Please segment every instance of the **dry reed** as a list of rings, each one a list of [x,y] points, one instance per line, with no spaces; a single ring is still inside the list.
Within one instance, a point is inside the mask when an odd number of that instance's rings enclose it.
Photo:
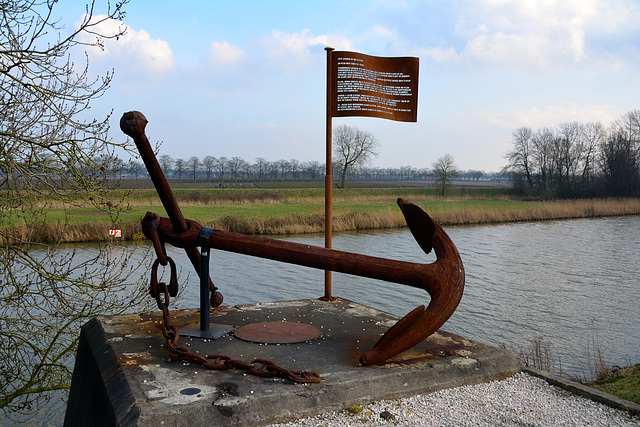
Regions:
[[[551,346],[548,342],[544,340],[542,336],[536,336],[528,346],[524,347],[520,347],[516,353],[518,357],[525,365],[538,369],[550,372],[555,368],[555,361],[552,355]]]
[[[460,225],[490,223],[549,220],[628,215],[640,215],[640,199],[582,199],[565,201],[541,202],[522,210],[510,209],[499,210],[495,209],[457,209],[439,210],[432,212],[432,217],[443,225]]]
[[[58,222],[46,223],[48,222],[39,222],[31,225],[23,225],[12,227],[5,229],[0,237],[0,243],[18,244],[22,242],[30,242],[47,244],[62,243],[91,242],[98,242],[110,240],[108,230],[113,227],[108,224],[103,222],[91,223],[69,224]],[[144,237],[141,231],[141,225],[137,222],[121,222],[116,228],[123,230],[121,240],[139,240]]]

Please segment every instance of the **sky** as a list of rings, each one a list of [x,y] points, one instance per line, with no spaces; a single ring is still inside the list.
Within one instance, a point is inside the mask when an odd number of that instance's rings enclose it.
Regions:
[[[640,109],[640,2],[625,0],[557,0],[399,1],[395,0],[345,1],[334,0],[312,1],[195,1],[135,0],[126,5],[124,21],[105,23],[104,31],[126,28],[125,36],[105,42],[104,49],[88,49],[90,71],[99,76],[112,69],[115,73],[109,92],[92,104],[92,113],[99,117],[113,111],[110,135],[113,140],[126,140],[117,123],[125,111],[140,110],[149,121],[146,132],[152,143],[160,143],[159,155],[167,154],[173,158],[238,156],[252,163],[258,158],[325,162],[326,46],[378,56],[411,56],[420,58],[417,123],[408,123],[361,117],[333,118],[333,126],[344,123],[372,133],[381,144],[371,166],[429,168],[440,155],[452,154],[459,169],[498,172],[506,165],[505,154],[512,146],[512,131],[525,125],[536,130],[566,122],[600,122],[606,126],[626,112]],[[56,10],[71,29],[86,10],[79,2],[62,2]],[[96,14],[105,13],[105,3],[96,7]]]

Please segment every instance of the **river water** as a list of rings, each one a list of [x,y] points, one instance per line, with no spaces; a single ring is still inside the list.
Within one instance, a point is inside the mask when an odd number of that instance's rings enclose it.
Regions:
[[[640,217],[621,217],[491,225],[446,227],[447,231],[460,251],[466,269],[466,285],[462,302],[442,329],[482,342],[515,350],[530,345],[534,338],[541,337],[550,346],[556,370],[571,375],[588,375],[588,355],[595,341],[608,365],[621,365],[640,362]],[[322,271],[212,249],[210,266],[212,278],[223,294],[227,305],[321,297],[324,293]],[[333,273],[333,294],[401,316],[419,305],[428,303],[429,297],[425,291],[381,281]],[[337,234],[332,240],[335,249],[415,262],[433,262],[436,256],[422,252],[407,229]],[[181,249],[169,247],[168,252],[183,269],[179,279],[184,291],[174,302],[177,308],[199,308],[199,283]],[[323,247],[324,236],[290,236],[286,240]]]

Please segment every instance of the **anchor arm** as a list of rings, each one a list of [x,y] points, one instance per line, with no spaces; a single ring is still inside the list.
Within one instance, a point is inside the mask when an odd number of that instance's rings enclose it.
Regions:
[[[451,316],[457,307],[462,297],[465,283],[465,274],[463,265],[458,252],[446,232],[436,223],[436,233],[434,239],[434,246],[438,259],[434,264],[438,264],[439,268],[438,274],[431,276],[430,288],[429,293],[432,299],[426,309],[423,304],[401,319],[385,333],[375,345],[360,358],[360,364],[369,365],[380,363],[416,345],[438,330]]]
[[[463,264],[458,251],[452,240],[440,225],[430,219],[428,215],[418,207],[399,198],[398,203],[402,210],[409,227],[414,236],[423,250],[428,253],[432,246],[436,251],[437,261],[433,264],[438,264],[440,270],[437,274],[430,277],[431,283],[429,293],[432,299],[426,309],[423,304],[413,310],[388,330],[373,347],[360,358],[361,365],[370,365],[382,362],[416,345],[440,328],[450,317],[457,307],[462,297],[465,283],[465,274]],[[434,225],[432,244],[428,245],[428,239],[420,236],[428,236],[432,233],[430,224]]]

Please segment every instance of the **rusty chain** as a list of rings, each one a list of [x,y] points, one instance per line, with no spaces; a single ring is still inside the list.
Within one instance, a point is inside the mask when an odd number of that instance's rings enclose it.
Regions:
[[[170,353],[169,357],[175,361],[184,361],[201,365],[206,368],[216,370],[227,370],[232,368],[245,370],[251,374],[262,377],[279,377],[302,383],[315,383],[321,381],[322,377],[317,372],[302,370],[288,370],[278,366],[274,362],[263,359],[256,359],[249,363],[233,359],[228,356],[215,354],[203,356],[191,352],[177,344],[179,336],[178,330],[172,323],[169,310],[170,296],[177,296],[178,288],[175,263],[170,257],[165,257],[171,269],[171,278],[169,286],[163,282],[158,283],[157,276],[157,269],[162,260],[158,259],[153,263],[150,288],[150,294],[156,301],[158,308],[163,312],[163,320],[162,333],[166,340],[166,345]]]
[[[158,227],[160,219],[158,215],[148,212],[141,224],[145,235],[151,240],[157,258],[152,267],[152,275],[157,274],[158,265],[167,266],[168,263],[174,263],[166,253],[165,243],[158,233]],[[218,292],[218,288],[210,280],[209,288],[211,292],[211,298],[210,302],[211,306],[216,307],[222,303],[222,295]],[[174,279],[175,271],[175,265],[171,266],[172,275],[169,287],[171,297],[176,297],[178,288],[177,277]]]

